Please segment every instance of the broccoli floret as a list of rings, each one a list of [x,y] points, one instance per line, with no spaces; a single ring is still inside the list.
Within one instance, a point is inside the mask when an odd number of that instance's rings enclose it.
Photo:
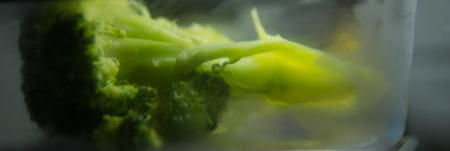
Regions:
[[[115,116],[105,115],[103,118],[104,122],[98,128],[94,130],[92,134],[94,140],[96,140],[98,145],[103,148],[107,148],[116,147],[123,150],[137,149],[151,147],[159,147],[162,145],[161,139],[153,127],[149,126],[149,123],[151,123],[151,115],[142,114],[132,111],[130,111],[127,115],[123,116]]]
[[[322,100],[336,100],[342,96],[352,95],[355,91],[355,85],[349,79],[362,74],[366,79],[371,72],[354,67],[347,69],[348,65],[317,50],[285,40],[279,36],[271,36],[266,34],[260,23],[255,9],[252,13],[260,40],[244,42],[234,42],[212,28],[195,24],[189,27],[179,27],[175,23],[164,18],[152,18],[145,6],[134,1],[119,0],[113,1],[100,1],[82,0],[59,2],[43,3],[28,15],[22,24],[19,42],[23,65],[22,69],[23,81],[22,88],[31,119],[48,133],[75,136],[87,136],[101,146],[127,149],[147,147],[158,147],[165,143],[187,140],[204,136],[215,129],[220,121],[220,115],[225,110],[227,102],[232,94],[241,92],[259,95],[271,102],[284,105]]]
[[[134,2],[120,1],[109,2],[95,1],[71,1],[69,2],[56,2],[43,4],[27,17],[23,23],[19,43],[23,61],[23,83],[22,88],[30,115],[32,120],[36,121],[41,128],[50,133],[62,134],[75,136],[86,135],[93,135],[96,140],[126,148],[133,146],[148,145],[155,145],[153,137],[186,136],[202,134],[214,129],[220,111],[224,108],[228,93],[228,85],[219,77],[206,72],[198,73],[194,71],[190,77],[176,80],[172,74],[176,58],[179,52],[190,45],[205,42],[201,37],[192,37],[188,35],[180,38],[179,34],[169,33],[169,21],[152,19],[142,5]],[[216,41],[227,41],[224,37],[217,35]],[[112,135],[117,137],[102,137]]]
[[[195,74],[190,76],[190,80],[184,81],[180,81],[173,83],[169,91],[165,91],[166,95],[165,101],[160,104],[162,111],[158,117],[158,129],[167,139],[176,141],[193,138],[197,138],[205,134],[205,132],[214,130],[217,126],[219,115],[219,113],[223,111],[225,104],[229,96],[229,87],[221,77],[215,73],[202,73],[200,74]]]

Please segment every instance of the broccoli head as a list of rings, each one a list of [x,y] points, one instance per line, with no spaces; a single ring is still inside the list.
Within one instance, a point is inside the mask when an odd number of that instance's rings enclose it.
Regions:
[[[228,95],[228,86],[222,78],[210,72],[194,72],[182,79],[176,79],[173,75],[175,60],[179,52],[188,46],[203,42],[201,37],[194,37],[187,34],[183,37],[176,33],[169,33],[171,22],[162,19],[158,20],[151,19],[144,6],[136,2],[118,1],[111,2],[97,1],[68,1],[60,2],[44,3],[30,13],[22,24],[19,42],[23,63],[23,83],[22,87],[31,119],[37,122],[42,129],[52,134],[62,134],[74,136],[87,135],[106,144],[116,144],[120,147],[128,148],[132,146],[149,145],[157,145],[160,137],[166,138],[178,136],[192,136],[213,130],[216,124],[219,112],[224,108]],[[207,40],[224,41],[228,39],[219,35],[215,36],[212,30],[206,29],[205,33],[216,37]]]
[[[152,18],[145,6],[137,2],[124,0],[106,1],[80,0],[82,1],[49,2],[39,5],[28,14],[21,26],[21,34],[19,40],[20,50],[23,63],[22,71],[23,79],[22,89],[30,116],[43,130],[50,134],[77,136],[87,136],[101,146],[110,147],[118,147],[124,149],[160,146],[164,143],[176,142],[204,136],[215,129],[231,95],[255,94],[272,103],[286,105],[308,102],[338,101],[341,97],[355,94],[358,90],[351,78],[369,80],[375,77],[370,70],[343,62],[312,48],[286,40],[279,36],[271,36],[265,32],[259,20],[256,10],[251,11],[259,39],[254,41],[235,42],[208,26],[194,24],[188,27],[181,27],[164,18]]]

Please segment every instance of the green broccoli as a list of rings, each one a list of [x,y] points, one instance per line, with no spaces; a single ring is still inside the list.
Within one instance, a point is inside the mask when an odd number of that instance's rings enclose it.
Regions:
[[[22,71],[23,75],[23,90],[30,114],[32,120],[36,121],[41,128],[51,133],[61,133],[75,136],[80,135],[90,135],[94,133],[96,138],[103,138],[113,132],[118,133],[119,127],[133,127],[138,131],[147,131],[143,134],[155,131],[165,139],[181,135],[186,136],[193,136],[214,129],[217,121],[218,114],[223,108],[228,96],[228,86],[223,79],[211,72],[196,72],[188,75],[186,79],[180,80],[174,78],[171,74],[178,53],[190,45],[194,45],[197,39],[190,39],[169,33],[169,27],[165,27],[166,20],[157,21],[149,18],[148,13],[141,4],[124,1],[109,2],[93,1],[71,1],[69,2],[57,2],[44,4],[28,17],[22,25],[20,40],[20,49],[24,62]],[[140,144],[124,143],[133,140],[138,136],[143,139],[154,139],[158,137],[146,137],[135,134],[130,130],[130,134],[120,133],[121,138],[108,143],[119,144],[119,147],[138,146]],[[109,127],[117,123],[117,130],[97,129],[103,126]],[[145,140],[136,140],[140,143],[145,143]],[[160,140],[148,140],[148,142]]]
[[[260,40],[245,42],[234,42],[210,27],[194,24],[189,27],[179,27],[173,22],[163,18],[152,18],[145,6],[134,1],[119,0],[115,1],[83,1],[73,1],[45,3],[29,13],[22,24],[19,42],[23,63],[22,71],[23,77],[22,88],[31,119],[48,133],[75,136],[87,136],[102,146],[124,148],[158,147],[164,144],[204,136],[215,129],[225,108],[231,94],[250,93],[259,95],[276,104],[290,104],[308,101],[324,100],[354,93],[354,84],[343,73],[349,73],[354,70],[347,69],[344,63],[311,48],[288,41],[278,36],[271,36],[265,33],[254,10],[253,15]]]

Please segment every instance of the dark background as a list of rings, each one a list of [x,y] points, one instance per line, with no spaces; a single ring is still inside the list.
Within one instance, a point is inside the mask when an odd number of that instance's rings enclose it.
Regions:
[[[411,78],[409,104],[409,112],[407,133],[419,140],[418,150],[423,151],[443,151],[450,150],[450,35],[450,0],[419,0],[418,4],[416,24],[416,35],[415,37],[413,67],[411,74]],[[48,140],[29,119],[20,89],[20,71],[21,61],[17,49],[17,41],[19,30],[20,19],[21,10],[18,3],[6,2],[0,2],[0,150],[9,149],[13,148],[19,150],[29,148],[38,144],[45,146],[50,146],[55,143],[62,144],[60,140]],[[39,147],[42,149],[46,147]]]
[[[408,131],[419,139],[419,150],[428,151],[446,151],[450,150],[450,8],[450,1],[446,0],[418,0],[418,6],[416,22],[416,33],[415,38],[413,66],[411,77],[411,82],[409,100],[409,116]]]

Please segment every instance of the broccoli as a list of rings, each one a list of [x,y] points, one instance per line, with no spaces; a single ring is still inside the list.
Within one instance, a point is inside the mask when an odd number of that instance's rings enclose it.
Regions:
[[[77,136],[87,136],[101,146],[123,148],[159,147],[163,144],[201,137],[214,130],[220,120],[220,115],[225,109],[227,102],[232,94],[245,93],[257,94],[276,104],[292,104],[301,102],[327,99],[353,93],[355,87],[342,72],[350,72],[343,62],[322,53],[316,50],[284,39],[279,36],[269,36],[260,25],[255,9],[252,13],[260,40],[241,42],[235,42],[208,26],[194,24],[189,27],[181,27],[164,18],[152,18],[145,6],[135,1],[120,0],[119,1],[73,1],[44,3],[29,13],[22,24],[19,42],[23,65],[22,69],[23,81],[22,88],[31,119],[37,122],[40,128],[50,134]]]

